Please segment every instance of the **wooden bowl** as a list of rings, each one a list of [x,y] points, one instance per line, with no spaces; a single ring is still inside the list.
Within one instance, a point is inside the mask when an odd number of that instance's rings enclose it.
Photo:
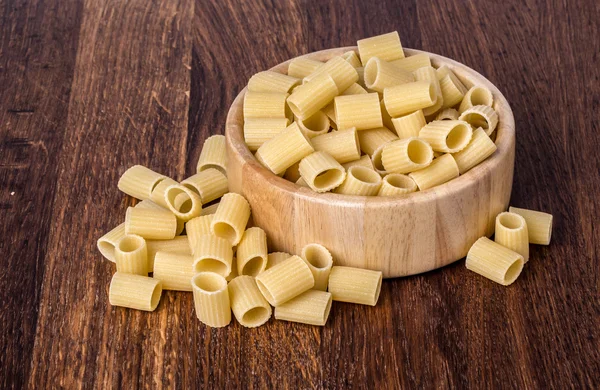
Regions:
[[[487,86],[494,95],[494,107],[500,116],[496,139],[497,151],[489,158],[463,175],[445,184],[400,198],[352,196],[329,193],[317,193],[276,176],[260,164],[246,146],[243,135],[243,100],[246,89],[240,92],[230,108],[226,124],[228,159],[228,173],[230,190],[246,197],[251,206],[254,223],[265,230],[269,238],[269,250],[299,254],[304,245],[315,242],[323,245],[331,251],[335,264],[380,270],[386,278],[416,274],[436,269],[463,258],[473,243],[482,236],[489,236],[493,233],[496,214],[507,209],[512,186],[515,150],[514,118],[509,104],[499,90],[483,76],[466,66],[442,56],[428,53],[435,67],[447,64],[468,87],[475,84]],[[323,61],[357,47],[344,47],[316,52],[304,57]],[[272,70],[287,74],[288,62],[275,66]],[[404,49],[407,55],[422,53],[416,50]]]

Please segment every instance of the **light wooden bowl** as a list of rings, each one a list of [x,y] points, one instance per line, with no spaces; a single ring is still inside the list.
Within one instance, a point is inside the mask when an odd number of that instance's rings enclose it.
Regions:
[[[499,90],[483,76],[466,66],[442,56],[429,53],[434,66],[448,65],[468,88],[474,84],[487,86],[494,94],[494,107],[500,116],[495,140],[498,149],[491,157],[465,174],[445,184],[400,198],[352,196],[329,193],[319,194],[276,176],[261,165],[245,145],[243,134],[243,99],[246,89],[239,94],[233,103],[227,116],[226,131],[228,155],[228,173],[230,190],[246,196],[251,206],[254,223],[268,233],[270,250],[299,254],[305,244],[316,242],[322,244],[332,252],[335,264],[379,270],[388,278],[421,273],[444,266],[464,257],[473,243],[483,235],[490,236],[493,232],[496,215],[507,209],[512,186],[515,150],[514,118],[509,104]],[[306,57],[322,61],[356,48],[346,47],[310,53]],[[286,73],[289,61],[276,66],[272,70]],[[404,49],[407,55],[421,53],[416,50]]]

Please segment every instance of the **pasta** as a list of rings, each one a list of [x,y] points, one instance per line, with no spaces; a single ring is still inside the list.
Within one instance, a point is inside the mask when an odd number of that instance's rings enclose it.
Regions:
[[[158,210],[129,207],[126,212],[125,227],[125,233],[128,235],[135,234],[147,239],[174,239],[177,227],[177,220],[174,214],[167,210]]]
[[[330,103],[321,110],[324,114],[328,117],[331,128],[337,130],[337,127],[335,115],[335,110],[333,101]]]
[[[258,73],[251,77],[248,83],[248,91],[253,92],[266,92],[285,93],[289,93],[294,87],[300,83],[300,79],[272,71],[264,71]]]
[[[375,171],[362,166],[353,166],[348,169],[345,181],[333,191],[337,193],[349,195],[358,195],[371,196],[377,194],[381,185],[381,176]]]
[[[158,280],[145,276],[116,272],[112,278],[109,289],[109,301],[112,306],[119,306],[138,310],[149,311],[154,311],[159,304],[162,292],[162,283]]]
[[[457,110],[452,108],[446,108],[439,112],[435,119],[436,121],[445,120],[458,120],[459,118],[459,114]]]
[[[523,217],[515,213],[503,212],[496,217],[495,226],[495,242],[520,254],[523,258],[525,263],[527,263],[529,256],[529,242],[527,224]]]
[[[339,92],[338,87],[332,77],[327,74],[323,74],[315,78],[311,81],[297,87],[294,90],[287,100],[289,106],[296,117],[303,118],[309,117],[329,104]]]
[[[229,282],[238,276],[239,276],[237,270],[237,260],[235,256],[234,256],[232,260],[232,269],[229,275],[226,277],[226,281]]]
[[[209,215],[196,217],[190,220],[186,224],[186,231],[190,247],[193,254],[198,242],[199,238],[204,235],[208,235],[212,234],[211,229],[211,224],[215,214]]]
[[[383,99],[381,99],[380,102],[380,106],[382,114],[382,120],[384,127],[388,128],[389,129],[393,129],[394,127],[391,116],[389,114],[385,106]]]
[[[118,181],[118,188],[123,192],[135,198],[142,200],[149,199],[153,190],[160,182],[166,178],[166,176],[155,172],[141,165],[135,165],[125,171]]]
[[[166,189],[172,185],[178,184],[176,180],[166,177],[156,185],[151,194],[149,199],[157,205],[165,209],[169,208],[165,200],[165,195]]]
[[[468,123],[474,128],[472,129],[482,128],[486,133],[489,137],[493,133],[498,123],[498,115],[494,109],[488,106],[482,105],[478,105],[467,109],[463,111],[459,118],[459,119]]]
[[[430,67],[423,67],[418,69],[413,72],[415,80],[419,81],[428,81],[432,83],[435,92],[436,98],[435,104],[431,106],[422,109],[424,115],[428,116],[432,115],[443,107],[443,97],[440,85],[437,76],[436,71],[433,67],[429,66]]]
[[[449,70],[448,73],[444,77],[439,80],[440,88],[442,93],[443,101],[442,108],[447,108],[452,107],[456,105],[461,102],[467,92],[466,88],[460,80]]]
[[[473,244],[468,253],[466,259],[466,268],[479,274],[495,282],[505,286],[512,284],[519,276],[523,268],[524,260],[521,255],[492,241],[486,237],[482,237]]]
[[[275,319],[280,320],[289,321],[319,326],[324,326],[327,321],[330,311],[332,303],[332,294],[324,291],[309,290],[287,302],[275,308]]]
[[[483,86],[474,86],[465,93],[463,98],[459,107],[459,113],[462,113],[471,107],[479,105],[492,106],[493,102],[493,96],[490,90]]]
[[[346,52],[342,55],[342,58],[348,62],[351,66],[355,68],[360,67],[362,66],[361,62],[358,56],[355,51],[351,50]]]
[[[148,199],[146,199],[136,204],[135,208],[146,209],[150,209],[164,211],[169,207],[163,207],[159,205]],[[175,236],[179,235],[183,231],[185,222],[177,218],[177,226]],[[173,203],[177,204],[177,207],[180,207],[181,203],[179,201],[181,197],[176,197],[175,202]]]
[[[208,203],[223,196],[224,194],[228,192],[228,181],[226,175],[216,169],[210,168],[202,171],[182,181],[181,185],[185,186],[199,195],[202,204]]]
[[[290,118],[291,114],[286,103],[289,94],[285,93],[265,92],[253,92],[247,91],[244,98],[243,109],[244,119],[255,118]]]
[[[413,192],[417,191],[417,186],[413,179],[408,176],[401,174],[387,174],[383,179],[381,187],[377,195],[380,196],[386,196],[390,197],[401,196]]]
[[[126,235],[118,241],[115,250],[115,256],[117,272],[127,273],[147,276],[149,271],[148,266],[148,259],[146,241],[141,237],[137,235]]]
[[[259,274],[256,278],[256,282],[260,291],[269,303],[275,307],[288,301],[313,287],[315,282],[312,272],[304,260],[298,256],[293,256],[277,265]]]
[[[356,130],[363,130],[381,127],[383,126],[379,98],[376,93],[369,93],[367,94],[359,94],[344,96],[339,96],[334,99],[336,122],[338,129],[343,129],[356,128]]]
[[[227,240],[213,235],[202,235],[197,238],[195,246],[192,251],[193,255],[193,270],[196,272],[213,272],[226,277],[231,273],[231,268],[233,256],[233,251]]]
[[[435,88],[431,82],[423,81],[416,81],[384,89],[384,103],[387,110],[391,117],[396,117],[408,114],[415,111],[429,107],[434,105],[437,99]]]
[[[421,191],[447,182],[459,176],[459,169],[454,159],[451,154],[445,154],[432,161],[430,165],[427,167],[411,173],[409,175],[415,182]]]
[[[483,129],[479,128],[474,131],[469,144],[459,152],[452,154],[459,168],[460,174],[463,174],[486,159],[494,153],[497,148],[494,142],[489,137]]]
[[[204,207],[203,208],[200,214],[200,216],[203,216],[215,214],[216,211],[219,205],[219,203],[214,203],[214,204]]]
[[[304,57],[300,57],[292,60],[288,67],[288,75],[295,78],[302,79],[316,71],[319,68],[325,64],[320,61],[312,60]]]
[[[385,127],[381,127],[374,129],[366,130],[358,132],[358,137],[361,151],[371,156],[375,151],[378,148],[382,145],[398,138],[395,134]],[[372,166],[372,163],[369,165]]]
[[[357,84],[358,84],[362,87],[366,88],[364,77],[364,67],[357,67],[355,69],[358,75],[358,79]]]
[[[455,153],[460,151],[468,145],[472,137],[472,128],[467,122],[461,121],[445,120],[447,121],[432,121],[422,128],[419,133],[419,137],[430,144],[434,151],[446,153]]]
[[[551,240],[552,230],[553,216],[547,213],[514,207],[510,207],[509,212],[518,214],[524,218],[527,224],[529,243],[534,244],[549,245]]]
[[[324,151],[315,152],[301,160],[299,167],[299,171],[301,176],[311,189],[317,192],[327,192],[339,186],[345,179],[346,173],[343,167],[331,156]]]
[[[354,83],[340,94],[341,96],[345,96],[363,94],[367,94],[370,93],[359,84],[358,83]]]
[[[165,192],[165,200],[171,212],[181,221],[186,222],[195,217],[199,216],[202,208],[202,202],[200,196],[194,190],[190,189],[190,182],[188,182],[188,186],[186,186],[179,184],[172,185],[167,188]]]
[[[98,239],[97,244],[98,249],[102,255],[108,260],[115,263],[115,248],[118,241],[125,236],[125,223],[122,223]]]
[[[297,123],[292,123],[290,126],[270,140],[266,142],[257,150],[256,155],[257,160],[270,170],[277,175],[283,174],[285,170],[308,155],[314,152],[313,146],[307,137],[301,131]]]
[[[378,36],[362,39],[357,41],[359,54],[362,64],[365,65],[374,56],[386,61],[391,61],[401,59],[405,57],[398,33],[396,32],[390,32],[392,33],[383,34]]]
[[[420,53],[414,55],[396,60],[390,61],[390,63],[398,68],[407,72],[412,72],[420,68],[424,67],[428,67],[432,65],[429,55],[425,53]]]
[[[255,151],[263,144],[284,130],[290,123],[289,118],[249,118],[244,121],[244,138],[246,143],[251,151]]]
[[[352,161],[344,164],[342,164],[343,168],[346,170],[353,166],[361,166],[374,170],[373,164],[371,158],[367,155],[363,155],[362,157],[357,160]],[[365,132],[360,132],[363,133]]]
[[[288,253],[284,252],[274,252],[268,254],[268,260],[266,269],[269,269],[282,262],[290,258],[292,255]]]
[[[313,275],[314,281],[314,285],[313,289],[318,290],[326,291],[330,272],[333,265],[333,259],[331,254],[324,246],[315,243],[305,245],[302,249],[301,254],[302,259],[307,263]]]
[[[304,79],[308,83],[328,75],[333,79],[339,92],[343,91],[358,81],[358,74],[354,67],[341,57],[340,56],[336,56],[327,61],[324,65],[316,70]]]
[[[373,91],[382,92],[386,88],[415,81],[415,77],[410,73],[403,70],[377,57],[371,57],[364,67],[364,78],[366,87]]]
[[[296,122],[303,133],[309,139],[328,132],[330,127],[330,123],[329,119],[327,115],[321,111],[317,111],[316,113],[311,116],[307,118],[303,119],[298,118]]]
[[[234,278],[229,284],[228,287],[230,297],[231,307],[235,317],[242,326],[249,327],[257,327],[267,322],[272,314],[272,309],[261,293],[257,285],[256,279],[250,276],[245,275]]]
[[[196,171],[199,172],[209,168],[214,168],[219,170],[226,175],[227,164],[226,141],[225,136],[221,135],[213,135],[205,140],[197,165]]]
[[[153,273],[153,277],[161,281],[163,290],[192,291],[192,287],[190,281],[195,274],[193,265],[194,261],[192,256],[159,251],[155,254]]]
[[[440,82],[443,78],[449,74],[454,74],[454,73],[447,65],[443,65],[436,69],[436,73],[439,81],[440,79]]]
[[[158,252],[164,252],[182,255],[192,255],[192,253],[188,239],[188,236],[177,236],[173,239],[169,240],[146,240],[148,259],[148,270],[153,270],[155,257]]]
[[[288,180],[294,182],[296,182],[300,177],[299,167],[300,161],[291,166],[286,170],[284,175],[283,177]]]
[[[228,325],[231,321],[231,312],[229,291],[227,282],[223,276],[210,272],[201,272],[191,278],[191,284],[188,279],[188,285],[190,285],[193,292],[195,310],[197,318],[203,323],[211,327],[223,327]]]
[[[378,300],[381,288],[382,278],[382,272],[378,271],[363,269],[341,266],[333,266],[329,277],[328,290],[332,295],[332,299],[335,301],[347,302],[375,306]]]
[[[423,110],[417,110],[415,112],[392,119],[392,122],[397,135],[401,139],[411,138],[419,136],[419,131],[427,124],[424,115]]]
[[[389,173],[385,168],[383,165],[382,156],[383,151],[386,146],[393,141],[390,141],[390,142],[383,144],[376,149],[371,157],[374,169],[381,177],[383,177]]]
[[[407,173],[427,167],[433,161],[433,152],[431,147],[426,141],[414,137],[390,142],[383,147],[381,156],[382,164],[386,171],[393,173]]]
[[[327,153],[333,157],[337,161],[341,164],[359,159],[361,154],[358,135],[356,129],[352,128],[321,135],[316,137],[311,140],[312,145],[315,151],[322,151]]]
[[[257,227],[253,227],[246,230],[242,238],[237,247],[237,252],[236,256],[237,262],[237,269],[238,275],[243,275],[256,276],[266,269],[268,259],[267,238],[266,234],[263,229]]]
[[[232,246],[237,245],[240,241],[250,216],[250,206],[244,197],[235,193],[228,193],[223,196],[211,223],[211,232],[216,236],[226,239]]]
[[[309,186],[304,179],[305,178],[300,177],[296,182],[297,185],[301,187],[311,188]]]

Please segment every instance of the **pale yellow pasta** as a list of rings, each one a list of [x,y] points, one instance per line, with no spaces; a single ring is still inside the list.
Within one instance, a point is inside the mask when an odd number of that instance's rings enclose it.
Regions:
[[[358,75],[358,79],[357,84],[359,84],[361,87],[366,88],[364,77],[364,67],[357,67],[355,69]]]
[[[193,255],[189,243],[188,236],[177,236],[173,239],[169,240],[146,240],[147,249],[148,253],[148,269],[151,270],[154,268],[154,263],[155,257],[158,252],[164,252],[183,255]]]
[[[287,100],[289,106],[295,116],[302,118],[309,117],[329,104],[339,92],[338,88],[333,78],[327,74],[323,74],[302,85],[296,87]]]
[[[327,192],[339,186],[345,179],[346,173],[343,167],[331,156],[325,152],[317,151],[306,157],[300,162],[299,169],[301,176],[311,189],[317,192]]]
[[[303,187],[310,188],[310,187],[306,182],[304,179],[304,178],[301,177],[295,182],[298,186]]]
[[[366,87],[373,91],[382,92],[387,88],[415,81],[415,78],[412,73],[407,72],[377,57],[372,57],[366,64],[364,68],[364,78]]]
[[[461,102],[467,92],[466,88],[460,80],[452,73],[449,73],[439,80],[440,88],[442,93],[443,101],[442,108],[447,108],[455,106]]]
[[[375,171],[363,166],[353,166],[348,169],[345,181],[333,191],[337,193],[349,195],[354,195],[373,196],[377,194],[381,185],[381,176]]]
[[[215,213],[219,205],[219,203],[214,203],[214,204],[204,207],[203,208],[201,212],[200,216],[210,215]]]
[[[192,250],[193,254],[193,268],[195,272],[214,272],[225,277],[230,275],[233,256],[233,251],[228,241],[219,237],[212,235],[205,234],[197,237],[194,249]]]
[[[553,216],[547,213],[531,210],[513,207],[509,207],[509,212],[521,215],[525,220],[527,224],[529,239],[529,243],[534,244],[549,245],[551,240],[552,230]]]
[[[306,262],[298,256],[293,256],[277,265],[263,272],[256,277],[256,281],[259,289],[263,295],[272,306],[278,306],[308,290],[314,286],[315,281],[312,273]]]
[[[284,130],[290,123],[289,118],[249,118],[244,121],[244,138],[247,145],[251,151],[255,151],[263,144]]]
[[[115,263],[115,248],[118,241],[125,236],[125,223],[122,223],[98,239],[97,244],[98,249],[103,256],[108,260]]]
[[[413,73],[415,80],[420,81],[427,81],[431,82],[435,91],[436,96],[436,100],[434,105],[422,109],[424,116],[430,116],[442,108],[443,104],[443,97],[440,85],[437,76],[436,71],[433,67],[429,66],[430,67],[423,67],[416,70]]]
[[[232,260],[232,269],[230,273],[226,278],[226,281],[229,282],[238,276],[239,276],[237,270],[237,260],[235,256],[234,256]]]
[[[400,196],[417,191],[417,186],[413,179],[406,175],[400,174],[387,174],[383,179],[381,187],[377,195],[382,196],[393,197]]]
[[[454,159],[451,154],[445,154],[435,159],[434,159],[428,167],[410,173],[409,175],[415,182],[421,191],[447,182],[459,176],[459,169]]]
[[[449,74],[454,74],[454,73],[447,65],[443,65],[436,69],[436,73],[439,81],[440,79],[440,82],[443,78]]]
[[[265,92],[288,93],[297,85],[302,81],[300,79],[272,71],[263,71],[252,76],[249,81],[247,87],[249,92]]]
[[[459,107],[459,112],[462,113],[466,110],[474,106],[481,105],[489,106],[491,107],[493,103],[493,96],[491,91],[487,87],[481,86],[474,86],[465,93],[463,98]]]
[[[392,122],[397,135],[401,139],[411,138],[419,136],[419,132],[427,123],[422,109],[415,112],[392,119]]]
[[[266,234],[263,229],[257,227],[253,227],[246,230],[242,238],[237,247],[236,257],[237,263],[237,269],[238,275],[243,275],[256,276],[266,269],[268,259],[267,238]]]
[[[243,109],[244,119],[253,118],[290,118],[291,116],[288,105],[286,103],[289,94],[285,93],[267,92],[253,92],[247,91],[244,98]]]
[[[373,164],[371,159],[369,155],[363,155],[362,157],[357,160],[352,161],[344,164],[342,164],[343,168],[346,170],[353,166],[361,166],[374,170]]]
[[[392,61],[390,63],[402,70],[408,72],[412,72],[420,68],[425,67],[432,66],[431,61],[429,55],[425,53],[420,53],[408,57]]]
[[[296,182],[300,177],[299,167],[300,161],[291,166],[286,170],[284,175],[283,177],[288,180],[294,182]]]
[[[313,275],[315,282],[313,289],[318,290],[326,291],[330,272],[333,265],[333,259],[331,253],[322,245],[315,243],[305,245],[302,249],[301,254],[302,259],[305,260]]]
[[[223,276],[210,272],[202,272],[197,274],[187,281],[193,292],[194,303],[196,315],[199,320],[206,325],[212,327],[223,327],[228,325],[231,321],[231,311],[229,291],[227,282]]]
[[[116,266],[117,272],[134,274],[147,276],[149,271],[148,266],[148,259],[146,242],[143,237],[136,235],[126,235],[117,242],[114,254],[115,254]]]
[[[303,57],[299,57],[301,58],[296,58],[291,61],[288,67],[288,75],[295,78],[302,79],[307,76],[316,71],[320,67],[324,65],[324,63],[320,61],[310,59]]]
[[[258,161],[276,175],[281,175],[291,166],[314,151],[313,145],[300,129],[297,123],[293,123],[280,133],[270,140],[264,143],[257,151],[255,155]]]
[[[342,266],[333,266],[329,277],[328,290],[332,295],[332,299],[335,301],[347,302],[375,306],[378,300],[380,293],[382,281],[382,272],[378,271]]]
[[[240,241],[244,232],[250,216],[250,206],[244,197],[235,193],[228,193],[222,197],[221,201],[211,223],[211,232],[216,236],[226,239],[232,246],[237,245]]]
[[[355,68],[363,66],[356,52],[352,50],[351,50],[342,54],[342,58]]]
[[[426,81],[417,81],[409,83],[403,84],[384,89],[384,103],[387,110],[391,117],[396,117],[408,114],[418,110],[426,108],[435,104],[437,98],[433,84]]]
[[[388,142],[383,144],[378,147],[373,153],[371,157],[374,169],[378,174],[382,177],[390,173],[384,168],[382,157],[384,148],[389,144],[393,142],[394,141],[390,141]]]
[[[330,127],[330,123],[329,119],[327,115],[321,111],[317,111],[316,113],[309,117],[302,119],[297,117],[296,122],[300,129],[308,139],[324,134],[328,132]]]
[[[460,174],[463,174],[483,161],[493,154],[497,148],[495,144],[485,132],[483,129],[479,128],[474,131],[469,144],[459,152],[452,154],[459,168]]]
[[[330,59],[321,67],[309,75],[305,77],[305,81],[308,83],[321,77],[328,75],[333,79],[339,92],[343,91],[358,81],[358,74],[354,67],[341,57],[337,56]]]
[[[458,120],[462,120],[470,124],[474,129],[481,128],[485,131],[488,136],[491,135],[496,128],[499,119],[498,115],[494,109],[488,106],[482,105],[478,105],[469,108],[463,111]]]
[[[384,169],[391,173],[407,173],[427,167],[433,161],[433,152],[431,146],[425,141],[414,137],[390,142],[383,147],[381,158]]]
[[[118,189],[125,193],[140,200],[149,199],[153,190],[160,182],[166,178],[166,176],[155,172],[141,165],[135,165],[126,170],[120,178],[118,182]]]
[[[482,237],[473,244],[468,253],[466,259],[466,268],[479,274],[495,282],[506,286],[511,284],[517,279],[521,272],[525,261],[521,255],[485,237]]]
[[[280,263],[290,258],[292,255],[286,252],[272,252],[274,253],[269,253],[268,256],[267,269],[271,268]]]
[[[381,127],[374,129],[366,130],[358,132],[358,135],[360,146],[361,151],[369,155],[372,155],[376,149],[382,145],[398,138],[395,134],[385,127]]]
[[[319,326],[324,326],[327,321],[330,311],[332,303],[332,294],[324,291],[310,290],[275,308],[274,316],[277,320],[281,320]]]
[[[256,279],[250,276],[244,275],[235,278],[229,283],[228,288],[230,298],[231,308],[237,321],[243,326],[248,327],[257,327],[267,322],[272,314],[272,309],[261,293],[257,285]]]
[[[377,36],[363,39],[357,41],[358,50],[362,64],[364,65],[373,57],[377,57],[387,61],[397,60],[405,57],[398,32],[396,31],[389,33]]]
[[[179,184],[178,182],[170,178],[166,177],[156,185],[151,194],[149,199],[156,204],[163,208],[168,209],[169,208],[166,202],[165,197],[165,193],[167,188],[173,185]]]
[[[495,242],[522,255],[525,263],[529,260],[529,246],[528,229],[527,224],[524,218],[517,213],[504,212],[497,215],[495,223]]]
[[[354,83],[340,94],[342,96],[354,95],[363,94],[368,94],[369,92],[360,85],[358,83]]]
[[[322,151],[327,153],[330,155],[341,164],[352,161],[357,160],[361,155],[358,135],[356,129],[353,128],[329,133],[318,136],[310,140],[315,151]]]
[[[381,127],[383,126],[379,98],[376,93],[369,93],[367,94],[360,94],[343,96],[339,96],[334,99],[336,122],[338,129],[343,129],[356,128],[356,130],[364,130]]]
[[[330,103],[321,110],[328,118],[330,123],[331,128],[336,129],[337,129],[337,127],[335,115],[335,110],[334,103],[333,101]]]
[[[176,184],[168,187],[165,192],[165,201],[171,212],[181,221],[186,222],[195,217],[200,215],[202,207],[202,201],[197,192],[189,188],[189,182],[187,187],[182,184]]]
[[[458,120],[446,120],[444,121],[432,121],[422,128],[419,133],[419,137],[429,143],[434,151],[446,153],[455,153],[464,149],[469,143],[472,137],[472,127],[466,122]]]
[[[227,163],[226,140],[224,135],[213,135],[205,140],[197,165],[196,171],[199,172],[209,168],[214,168],[219,170],[226,175]]]
[[[381,107],[383,125],[388,129],[393,129],[394,127],[392,120],[392,118],[388,112],[385,106],[383,99],[381,99],[380,102],[380,109]]]
[[[125,227],[125,233],[128,235],[135,234],[147,239],[174,239],[177,228],[177,219],[171,211],[167,210],[160,210],[129,207],[126,212]]]
[[[442,110],[441,110],[436,117],[435,120],[439,121],[442,120],[458,120],[459,118],[459,114],[457,110],[453,108],[447,108]]]
[[[201,202],[203,204],[208,203],[223,196],[224,194],[228,192],[228,181],[226,175],[217,169],[209,168],[183,180],[180,184],[190,189],[200,196]]]
[[[149,311],[154,311],[159,304],[162,292],[162,284],[159,280],[145,276],[116,272],[112,278],[109,289],[109,301],[112,306],[119,306],[138,310]]]
[[[192,287],[190,281],[195,274],[193,265],[194,261],[193,256],[158,251],[155,256],[153,271],[153,278],[157,279],[161,281],[163,290],[192,291]]]
[[[211,225],[214,215],[213,213],[212,215],[200,216],[194,218],[190,220],[186,223],[186,231],[190,247],[193,254],[197,244],[199,238],[204,235],[208,235],[212,234]]]
[[[149,199],[147,199],[141,201],[134,206],[134,207],[142,209],[167,210],[166,209],[168,208],[163,207]]]

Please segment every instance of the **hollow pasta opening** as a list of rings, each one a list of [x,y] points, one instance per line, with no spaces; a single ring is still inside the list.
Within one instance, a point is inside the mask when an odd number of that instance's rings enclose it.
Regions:
[[[106,241],[99,241],[98,244],[98,248],[102,255],[106,258],[110,260],[115,261],[115,245],[112,244]]]
[[[376,292],[374,298],[373,304],[374,306],[377,302],[381,291],[382,281],[382,276],[380,276],[378,280],[378,283],[376,288]]]
[[[158,305],[159,304],[162,292],[162,285],[161,283],[157,283],[153,290],[150,302],[150,307],[152,311],[155,310]]]
[[[481,127],[485,130],[489,130],[489,123],[486,117],[476,112],[472,112],[462,116],[462,120],[466,121],[468,123],[475,128]]]
[[[216,169],[218,170],[225,175],[226,175],[226,170],[222,167],[218,165],[214,164],[204,164],[206,165],[202,165],[198,170],[199,172],[212,168],[212,169]]]
[[[393,174],[385,176],[384,180],[393,187],[403,189],[411,189],[415,187],[415,182],[409,177],[405,175],[397,174]]]
[[[384,166],[383,165],[382,158],[383,146],[382,146],[377,149],[374,152],[372,156],[372,162],[375,169],[384,172],[385,170]]]
[[[301,117],[301,111],[297,105],[295,103],[291,102],[288,99],[287,104],[287,105],[292,112],[296,117]]]
[[[262,282],[261,280],[257,279],[256,278],[256,282],[259,289],[267,301],[273,305],[275,301],[271,293],[270,292]]]
[[[437,96],[433,83],[430,83],[428,92],[429,94],[429,98],[432,103],[432,105],[437,103]]]
[[[237,241],[237,232],[232,226],[225,222],[217,222],[213,227],[213,233],[218,237],[223,238],[233,243]]]
[[[258,326],[262,324],[267,321],[269,316],[269,312],[267,308],[260,306],[251,309],[244,313],[242,317],[242,322],[247,326]]]
[[[520,274],[522,270],[523,266],[524,263],[522,258],[518,258],[507,270],[504,276],[504,281],[505,285],[508,285],[512,283],[517,279]]]
[[[376,84],[379,73],[380,64],[377,58],[374,57],[369,60],[364,68],[364,75],[365,85],[369,88]]]
[[[324,189],[336,184],[340,184],[341,180],[343,176],[343,172],[339,169],[330,169],[320,173],[316,176],[313,182],[314,186],[319,189]]]
[[[193,201],[187,193],[183,192],[178,195],[177,196],[174,201],[174,205],[175,209],[184,214],[190,212],[193,206]]]
[[[322,246],[317,244],[309,244],[303,249],[304,258],[308,263],[314,267],[319,269],[323,269],[328,267],[332,265],[332,257],[328,250]]]
[[[329,315],[332,305],[332,297],[330,296],[325,309],[323,313],[322,322],[324,324]]]
[[[204,291],[209,293],[221,291],[227,289],[227,281],[221,275],[211,272],[202,272],[193,277],[192,282],[196,287]]]
[[[349,173],[355,178],[360,181],[367,183],[373,184],[377,184],[381,179],[380,175],[376,172],[372,170],[365,167],[359,166],[354,166],[350,168]]]
[[[516,229],[520,229],[524,227],[525,222],[523,218],[513,213],[508,213],[504,212],[498,216],[499,223],[506,228],[512,230]]]
[[[416,164],[426,164],[431,161],[432,157],[432,151],[430,146],[425,142],[418,139],[414,139],[409,142],[407,149],[408,156],[410,160]]]
[[[470,101],[473,106],[482,105],[491,106],[493,102],[493,98],[491,92],[487,88],[479,87],[475,87],[470,95]]]
[[[465,147],[469,142],[471,137],[472,131],[467,125],[463,124],[458,124],[449,132],[446,138],[446,144],[449,149],[454,150],[459,150]]]
[[[304,129],[310,132],[318,132],[316,133],[327,131],[329,128],[329,119],[323,112],[319,111],[312,116],[302,120],[301,123]]]
[[[120,240],[118,244],[118,248],[120,251],[128,253],[137,251],[145,245],[145,241],[142,237],[135,235],[129,235],[124,237]]]
[[[211,258],[207,258],[199,260],[195,264],[195,272],[213,272],[222,275],[226,275],[229,271],[227,264],[217,259]]]
[[[243,266],[242,271],[242,275],[248,275],[254,277],[264,270],[266,263],[266,259],[259,256],[257,256],[252,258]]]

